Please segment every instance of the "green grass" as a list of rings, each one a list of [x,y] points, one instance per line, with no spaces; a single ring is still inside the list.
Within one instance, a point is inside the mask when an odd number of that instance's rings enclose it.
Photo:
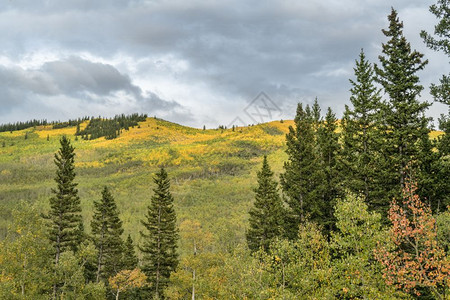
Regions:
[[[96,139],[92,141],[74,140],[75,127],[54,130],[42,127],[28,129],[12,133],[6,132],[0,134],[0,237],[4,235],[11,220],[11,211],[21,200],[39,206],[44,213],[48,210],[48,200],[55,185],[53,180],[55,169],[53,161],[54,154],[59,148],[59,138],[64,134],[70,136],[76,155],[76,180],[81,198],[85,227],[89,232],[93,206],[93,201],[100,198],[102,187],[106,185],[110,187],[120,209],[126,236],[129,232],[139,244],[139,232],[142,228],[140,222],[143,218],[154,187],[152,177],[160,166],[166,166],[171,180],[179,224],[187,219],[199,221],[204,229],[212,233],[214,237],[214,248],[220,251],[225,251],[244,241],[247,223],[248,211],[253,202],[256,173],[260,166],[263,154],[269,155],[269,161],[276,173],[281,172],[285,155],[283,150],[284,144],[284,135],[291,123],[276,122],[233,130],[200,130],[183,126],[158,119],[148,118],[146,122],[140,122],[140,128],[131,129],[115,140]],[[1,148],[3,140],[7,146]],[[29,138],[24,138],[26,131]]]

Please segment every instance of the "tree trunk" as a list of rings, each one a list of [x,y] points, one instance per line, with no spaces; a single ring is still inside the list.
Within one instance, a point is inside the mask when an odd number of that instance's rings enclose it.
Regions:
[[[192,300],[195,300],[195,268],[193,271],[193,276],[192,291]]]

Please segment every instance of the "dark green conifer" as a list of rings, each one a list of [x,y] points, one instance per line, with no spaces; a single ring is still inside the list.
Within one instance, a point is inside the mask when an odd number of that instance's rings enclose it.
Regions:
[[[448,56],[450,56],[450,23],[449,19],[450,13],[449,0],[438,0],[437,3],[430,6],[430,11],[434,16],[440,20],[434,29],[434,36],[424,31],[421,32],[421,36],[428,47],[437,51],[441,51]],[[450,105],[450,74],[446,75],[443,75],[439,84],[432,84],[430,88],[432,94],[435,100],[445,104]]]
[[[55,155],[55,163],[57,167],[55,180],[57,184],[57,188],[52,190],[53,195],[50,199],[50,210],[48,214],[44,216],[48,221],[48,236],[51,246],[52,244],[55,265],[59,264],[60,257],[62,253],[69,250],[73,251],[77,251],[84,237],[80,200],[78,196],[77,183],[74,182],[75,177],[74,166],[74,158],[75,156],[74,149],[67,138],[64,135],[60,140],[61,147]],[[57,297],[60,284],[55,282],[53,286],[53,300]]]
[[[60,140],[61,147],[55,155],[55,163],[57,167],[55,180],[57,184],[57,188],[52,190],[54,196],[50,198],[50,210],[46,218],[49,219],[49,238],[54,250],[55,256],[55,263],[58,264],[60,255],[63,251],[70,250],[76,251],[82,240],[84,233],[79,230],[82,228],[82,222],[80,201],[76,187],[78,185],[74,181],[75,177],[74,166],[74,158],[75,156],[74,149],[67,138],[64,135]]]
[[[318,105],[318,101],[317,97],[316,97],[312,106],[311,113],[310,113],[316,126],[315,130],[319,129],[317,128],[320,123],[322,120],[321,113],[321,109],[319,103]]]
[[[352,88],[350,89],[351,95],[350,99],[352,107],[346,106],[343,119],[341,123],[342,131],[342,153],[340,162],[344,179],[344,186],[353,193],[362,197],[371,209],[378,207],[377,203],[378,199],[385,199],[384,189],[379,183],[380,166],[379,163],[381,153],[382,137],[380,118],[381,102],[380,91],[374,84],[375,77],[372,65],[367,60],[362,49],[355,66],[354,71],[356,79],[350,81]]]
[[[277,183],[273,178],[273,174],[267,161],[267,157],[264,156],[262,168],[257,174],[258,186],[255,190],[255,200],[253,208],[250,211],[249,223],[250,227],[246,235],[248,247],[249,247],[251,251],[257,251],[261,246],[266,252],[268,249],[271,242],[276,238],[281,236],[283,228],[282,224],[284,215],[282,202],[279,194],[278,193]]]
[[[290,126],[286,139],[288,160],[284,165],[285,172],[280,176],[282,190],[286,197],[286,201],[288,208],[285,216],[284,225],[285,235],[290,239],[296,239],[298,232],[299,224],[303,222],[308,218],[312,221],[322,224],[327,220],[323,219],[325,210],[324,199],[325,176],[319,154],[317,144],[316,134],[314,130],[314,122],[309,105],[305,110],[299,102],[295,119],[295,128]]]
[[[342,175],[339,169],[338,160],[340,155],[341,149],[339,141],[339,134],[336,132],[337,128],[337,120],[335,115],[329,107],[328,109],[325,118],[319,127],[317,132],[318,144],[320,151],[321,161],[325,178],[324,196],[323,211],[321,224],[323,225],[324,233],[329,234],[334,227],[335,222],[334,213],[334,207],[338,198],[342,196],[343,192],[342,181]]]
[[[80,123],[77,123],[76,128],[76,133],[75,134],[76,136],[79,135],[81,130],[80,129]]]
[[[427,196],[432,189],[436,192],[434,196],[435,200],[431,202],[433,211],[443,210],[446,206],[450,204],[450,197],[448,192],[450,189],[450,181],[447,179],[450,178],[450,132],[450,73],[447,75],[443,75],[438,84],[432,84],[430,87],[430,92],[433,96],[436,102],[440,102],[447,105],[447,115],[441,114],[439,121],[439,127],[445,134],[440,136],[437,142],[434,146],[438,149],[438,152],[432,152],[436,159],[434,162],[434,172],[429,178],[433,185],[429,187],[430,191],[426,194],[421,191],[428,186],[419,183],[419,192],[423,198]],[[421,36],[428,47],[436,51],[441,51],[450,58],[450,23],[449,19],[450,13],[449,1],[445,0],[438,0],[437,3],[430,6],[430,12],[439,20],[434,29],[434,36],[424,31],[421,32]]]
[[[132,239],[130,235],[129,234],[124,244],[123,259],[123,268],[128,270],[132,270],[136,268],[138,264],[138,259],[136,255],[134,244]]]
[[[148,282],[150,286],[149,288],[154,297],[159,298],[164,298],[163,290],[167,286],[170,275],[176,268],[178,264],[177,244],[178,238],[178,231],[176,225],[176,216],[173,204],[174,199],[170,191],[170,183],[167,173],[163,167],[155,176],[154,181],[156,187],[146,214],[145,219],[142,223],[145,227],[145,232],[140,232],[144,241],[140,249],[143,254],[142,265],[142,271],[146,274]]]
[[[429,131],[427,127],[428,121],[425,116],[425,112],[430,104],[426,102],[419,102],[418,98],[423,88],[419,83],[419,77],[415,74],[424,68],[428,61],[422,61],[423,55],[416,51],[412,51],[410,46],[403,34],[403,23],[399,21],[396,10],[392,9],[391,13],[388,17],[389,23],[389,28],[383,31],[384,35],[389,38],[388,42],[382,45],[383,55],[379,56],[381,67],[375,66],[378,81],[383,87],[388,99],[383,106],[383,119],[386,125],[383,129],[384,141],[382,150],[384,159],[380,169],[383,182],[383,187],[387,192],[387,197],[378,203],[380,210],[386,214],[390,200],[401,196],[401,191],[407,179],[420,163],[419,159],[420,149],[418,141],[428,136]]]
[[[122,268],[123,242],[121,238],[122,232],[123,234],[122,222],[119,217],[119,213],[114,199],[108,188],[104,187],[102,194],[102,199],[99,201],[94,201],[94,214],[91,222],[92,234],[92,238],[97,251],[97,263],[96,282],[102,280],[106,280],[110,277],[118,273]]]

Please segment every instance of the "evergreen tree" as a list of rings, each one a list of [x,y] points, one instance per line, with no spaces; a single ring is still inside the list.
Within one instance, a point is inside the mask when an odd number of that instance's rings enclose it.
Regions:
[[[314,129],[317,130],[319,125],[320,124],[322,120],[321,113],[321,109],[319,103],[318,105],[318,101],[317,97],[316,97],[312,106],[311,112],[311,116],[313,120],[315,127]],[[307,108],[308,110],[308,107]]]
[[[61,147],[55,155],[55,164],[57,168],[55,180],[57,184],[57,188],[52,190],[54,196],[50,198],[50,211],[45,217],[48,221],[48,237],[52,246],[56,267],[58,266],[61,254],[68,250],[76,251],[81,243],[84,235],[80,228],[82,228],[82,222],[80,201],[76,187],[78,185],[74,181],[75,177],[74,166],[74,158],[75,156],[74,149],[67,138],[64,135],[60,140]],[[53,297],[55,298],[57,294],[58,284],[54,285]]]
[[[50,212],[46,217],[50,220],[49,225],[49,238],[55,251],[55,261],[57,265],[61,253],[67,250],[71,250],[76,251],[82,240],[84,233],[80,231],[82,224],[80,200],[78,194],[77,185],[74,181],[76,173],[74,171],[74,159],[75,155],[73,146],[71,146],[70,142],[64,135],[60,140],[61,147],[55,155],[55,164],[57,168],[55,180],[57,184],[57,188],[52,190],[54,196],[50,198]]]
[[[76,136],[79,135],[81,130],[80,129],[80,123],[77,123],[76,130],[75,136],[76,134]]]
[[[437,38],[424,31],[421,32],[421,36],[428,47],[434,50],[444,52],[448,56],[450,56],[450,23],[449,19],[450,13],[449,0],[438,0],[437,3],[430,6],[430,12],[434,14],[439,19],[439,23],[435,27],[434,33]],[[431,85],[431,93],[437,101],[450,105],[450,74],[448,75],[443,75],[438,85],[434,84]]]
[[[97,251],[97,263],[96,282],[99,282],[101,279],[105,281],[110,277],[118,273],[122,268],[123,243],[120,235],[123,233],[122,222],[119,217],[119,213],[115,201],[108,188],[104,187],[102,194],[102,199],[99,201],[94,201],[94,214],[91,223],[93,241]]]
[[[133,241],[130,235],[129,234],[126,240],[125,239],[123,254],[123,269],[132,270],[136,268],[138,264],[138,258],[137,258],[135,250]]]
[[[434,170],[433,187],[436,192],[435,201],[430,203],[433,211],[444,209],[450,202],[450,197],[448,191],[450,191],[450,184],[448,179],[450,176],[450,89],[450,74],[443,75],[438,84],[431,84],[430,91],[433,96],[435,101],[440,102],[447,105],[448,110],[447,115],[441,114],[439,121],[439,128],[444,131],[444,135],[440,136],[435,146],[438,150],[438,154],[434,153],[437,157]],[[430,6],[430,12],[434,14],[439,20],[435,28],[433,36],[424,31],[421,32],[421,36],[429,48],[437,51],[441,51],[450,57],[450,19],[449,21],[450,11],[449,2],[446,0],[438,0],[437,3]],[[424,195],[423,190],[424,184],[419,183],[419,195],[423,198],[429,195]]]
[[[329,234],[333,228],[335,223],[334,214],[334,207],[338,198],[342,195],[342,178],[338,163],[339,156],[341,151],[341,147],[339,143],[339,135],[336,131],[337,127],[337,120],[335,115],[330,108],[328,108],[324,121],[318,129],[318,142],[323,170],[325,177],[325,182],[322,217],[323,219],[322,224],[324,227],[324,233]]]
[[[428,61],[422,61],[423,55],[416,51],[412,51],[410,46],[403,34],[403,23],[399,21],[396,10],[392,9],[391,13],[388,17],[390,27],[386,30],[382,30],[385,36],[389,38],[388,42],[382,45],[383,55],[378,56],[382,67],[375,66],[378,81],[383,87],[385,92],[389,98],[383,105],[383,118],[385,123],[383,128],[384,138],[383,148],[384,162],[381,166],[383,182],[383,187],[387,192],[387,196],[379,204],[381,211],[386,215],[390,199],[400,197],[406,179],[410,177],[409,172],[417,168],[420,163],[419,159],[420,149],[418,141],[428,136],[429,131],[427,127],[428,121],[425,116],[425,112],[430,105],[425,102],[419,102],[418,98],[423,88],[419,83],[419,77],[415,74],[424,68]]]
[[[297,237],[299,225],[308,218],[312,221],[322,224],[328,221],[323,218],[325,210],[324,199],[325,176],[318,152],[313,117],[309,105],[304,109],[299,102],[295,119],[295,129],[290,125],[289,132],[286,137],[288,161],[284,164],[285,171],[280,178],[282,190],[286,196],[287,210],[284,223],[286,237],[293,240]]]
[[[150,290],[156,298],[164,298],[163,292],[168,283],[170,275],[176,268],[178,264],[177,244],[178,236],[178,231],[176,227],[176,215],[173,206],[173,197],[169,190],[170,184],[167,173],[163,167],[154,177],[154,182],[156,185],[145,219],[142,223],[146,229],[145,233],[141,232],[141,235],[144,240],[143,245],[140,249],[143,254],[142,270],[146,275],[150,286]]]
[[[264,156],[262,168],[257,174],[258,186],[255,190],[255,199],[254,206],[250,211],[249,223],[250,227],[246,235],[248,247],[249,247],[251,251],[257,251],[261,246],[266,252],[269,248],[269,244],[277,237],[280,237],[282,233],[283,205],[279,194],[278,193],[277,183],[273,178],[273,173],[270,168],[266,156]]]
[[[380,90],[374,86],[374,81],[375,77],[372,65],[367,60],[362,49],[354,69],[356,80],[350,80],[352,87],[350,100],[352,104],[352,109],[346,105],[343,119],[341,123],[342,131],[342,148],[341,164],[345,185],[353,194],[361,196],[370,209],[378,208],[378,199],[384,199],[382,186],[380,189],[378,174],[379,175],[379,166],[380,148],[382,143],[381,136],[380,114],[381,104]]]

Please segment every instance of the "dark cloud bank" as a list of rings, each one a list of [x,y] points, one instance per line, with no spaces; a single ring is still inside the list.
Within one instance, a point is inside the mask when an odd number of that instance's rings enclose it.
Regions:
[[[431,62],[421,74],[422,82],[426,87],[449,69],[445,56],[428,50],[419,38],[420,29],[432,30],[435,21],[427,8],[434,1],[359,1],[355,0],[335,1],[234,1],[217,2],[193,1],[45,1],[45,4],[26,0],[12,0],[0,5],[0,85],[0,120],[10,121],[35,117],[58,119],[88,115],[112,115],[116,113],[141,112],[158,115],[180,123],[197,126],[225,124],[240,115],[249,102],[261,91],[265,91],[283,111],[283,118],[292,117],[296,101],[310,102],[317,96],[323,107],[330,106],[339,113],[349,98],[349,80],[353,75],[353,64],[361,48],[365,49],[369,59],[376,62],[384,38],[380,30],[387,25],[386,17],[392,6],[397,9],[405,25],[405,33],[414,48],[425,53]],[[425,91],[423,99],[430,98]]]

